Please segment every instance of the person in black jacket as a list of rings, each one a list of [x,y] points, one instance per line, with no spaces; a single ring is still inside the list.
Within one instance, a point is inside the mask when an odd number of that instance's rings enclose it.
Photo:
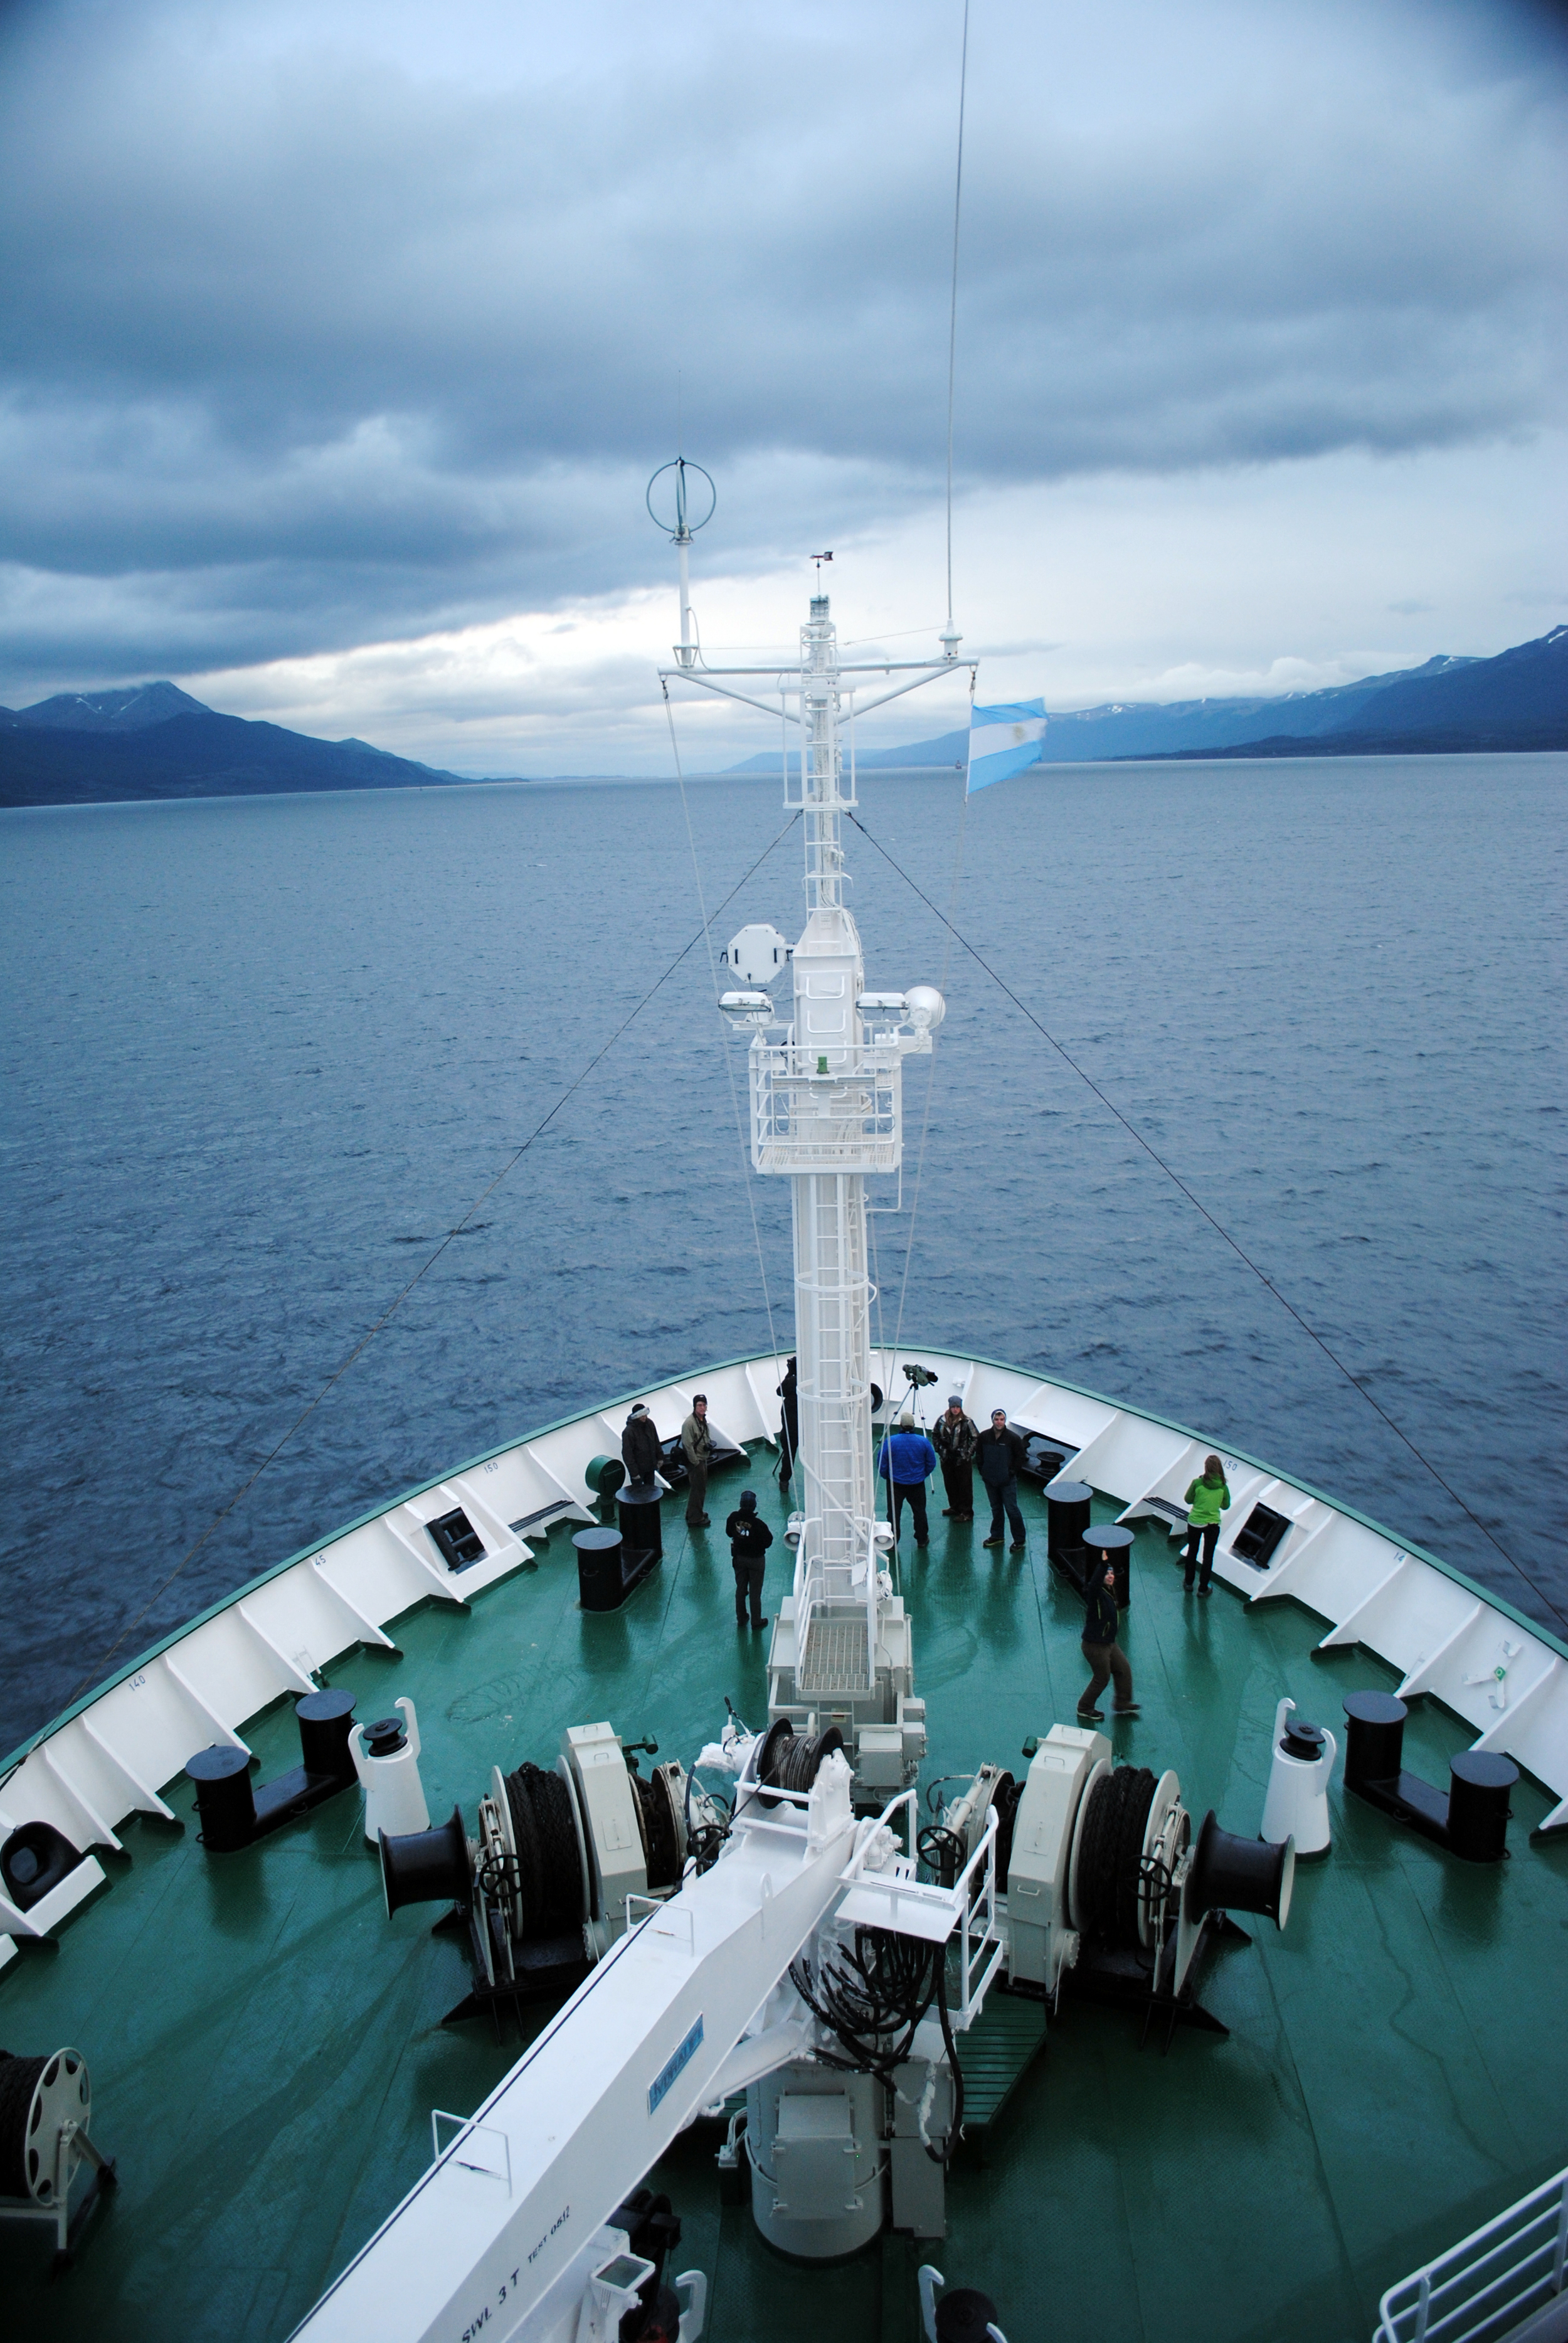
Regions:
[[[662,1445],[656,1426],[645,1404],[638,1403],[631,1409],[621,1439],[621,1452],[629,1483],[651,1483],[659,1467],[662,1456]]]
[[[749,1598],[751,1629],[759,1630],[769,1623],[760,1607],[767,1552],[772,1542],[772,1530],[758,1516],[756,1493],[748,1489],[741,1493],[738,1509],[729,1516],[725,1527],[730,1544],[735,1584],[737,1624],[743,1629],[747,1624],[747,1604]]]
[[[1013,1551],[1021,1551],[1025,1543],[1025,1527],[1018,1500],[1017,1473],[1026,1453],[1023,1440],[1008,1427],[1005,1411],[999,1408],[992,1411],[990,1428],[978,1438],[973,1457],[992,1504],[990,1533],[982,1543],[985,1546],[1001,1545],[1004,1506],[1013,1534]]]
[[[778,1477],[782,1490],[788,1491],[791,1483],[794,1460],[799,1451],[799,1408],[797,1357],[790,1355],[786,1374],[777,1390],[782,1401],[780,1425],[781,1461]]]
[[[1081,1648],[1091,1668],[1091,1683],[1078,1703],[1077,1720],[1085,1725],[1101,1721],[1103,1715],[1096,1704],[1108,1681],[1115,1680],[1114,1715],[1130,1715],[1138,1714],[1130,1664],[1117,1639],[1119,1624],[1113,1569],[1108,1565],[1102,1576],[1091,1576],[1086,1591],[1086,1613]]]
[[[946,1517],[965,1523],[973,1519],[973,1463],[979,1437],[978,1428],[963,1409],[961,1393],[951,1393],[947,1408],[936,1423],[930,1436],[940,1458],[949,1503],[943,1510]]]

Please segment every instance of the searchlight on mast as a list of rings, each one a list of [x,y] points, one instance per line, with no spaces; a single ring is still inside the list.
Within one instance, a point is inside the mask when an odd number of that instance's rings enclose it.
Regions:
[[[691,637],[684,480],[689,466],[678,458],[654,478],[674,473],[681,601],[678,666],[659,676],[763,709],[760,690],[774,691],[800,738],[798,796],[786,760],[785,803],[804,814],[807,924],[793,949],[773,927],[751,925],[734,937],[722,957],[734,987],[718,1004],[735,1028],[749,1034],[750,1154],[756,1172],[791,1180],[801,1500],[788,1534],[797,1546],[793,1589],[774,1623],[769,1661],[769,1720],[837,1725],[852,1754],[859,1795],[876,1800],[914,1779],[925,1747],[923,1704],[915,1699],[910,1622],[882,1563],[894,1532],[879,1519],[873,1463],[867,1178],[898,1176],[902,1163],[902,1061],[930,1052],[946,1005],[929,984],[893,993],[867,990],[861,940],[846,900],[842,818],[858,805],[853,769],[846,773],[840,735],[844,712],[863,713],[961,668],[950,618],[936,659],[844,663],[821,578],[829,554],[812,555],[817,576],[795,662],[710,667]],[[857,709],[854,696],[875,677],[888,685]]]

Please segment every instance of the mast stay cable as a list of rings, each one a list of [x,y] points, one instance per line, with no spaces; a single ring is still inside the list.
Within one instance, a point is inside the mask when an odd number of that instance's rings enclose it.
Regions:
[[[956,310],[958,284],[959,255],[970,0],[965,0],[962,35],[950,290],[946,484],[946,537],[947,620],[950,633],[953,624],[952,556],[952,500],[956,349]]]
[[[1217,1233],[1446,1493],[1467,1518],[1560,1623],[1568,1628],[1568,1615],[1509,1550],[1208,1207],[1081,1064],[857,816],[848,816],[868,840],[1079,1078]]]
[[[747,1176],[747,1141],[734,1071],[732,1050],[726,1041],[722,1051],[731,1097],[740,1161],[740,1174],[748,1202],[769,1330],[771,1356],[779,1355],[769,1290],[751,1182]],[[716,1007],[720,994],[709,917],[707,912],[700,869],[668,683],[660,679],[699,902]]]
[[[67,1706],[99,1678],[104,1668],[283,1451],[477,1212],[554,1121],[708,931],[705,927],[691,936],[528,1134],[322,1385],[287,1429],[156,1589],[67,1698]],[[720,903],[714,916],[739,893],[793,828],[798,815],[794,813]]]

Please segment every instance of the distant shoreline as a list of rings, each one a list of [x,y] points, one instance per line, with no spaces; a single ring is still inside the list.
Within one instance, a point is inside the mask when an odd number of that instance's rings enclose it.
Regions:
[[[469,789],[556,789],[632,787],[678,787],[674,774],[457,777],[448,782],[228,789],[95,799],[13,799],[0,804],[0,813],[67,813],[127,809],[146,806],[198,806],[276,799],[321,798],[358,799],[375,795],[447,794]],[[1257,744],[1203,751],[1153,752],[1112,758],[1047,760],[1014,777],[1024,782],[1050,775],[1119,769],[1131,765],[1309,762],[1343,762],[1348,757],[1376,763],[1401,763],[1438,758],[1566,755],[1568,739],[1540,744],[1513,742],[1435,748],[1392,748],[1382,742],[1349,748],[1314,743],[1282,745]],[[957,768],[942,765],[872,769],[862,777],[870,781],[912,778],[960,778]],[[765,785],[770,776],[734,770],[686,775],[687,786],[735,782]]]

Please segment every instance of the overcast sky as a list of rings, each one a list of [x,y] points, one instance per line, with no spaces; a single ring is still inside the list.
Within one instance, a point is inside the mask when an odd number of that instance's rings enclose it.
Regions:
[[[0,701],[168,674],[211,704],[482,772],[660,771],[669,753],[652,673],[676,632],[672,550],[643,512],[645,480],[678,443],[716,474],[720,503],[693,563],[707,648],[789,641],[824,545],[842,634],[917,648],[941,624],[949,276],[962,0],[535,5],[529,1],[0,0]],[[1527,0],[972,1],[957,366],[955,591],[966,649],[983,652],[982,698],[1043,692],[1049,705],[1311,687],[1456,651],[1489,654],[1568,618],[1563,348],[1568,62],[1562,13]],[[766,720],[712,709],[681,718],[699,766],[772,745]],[[937,730],[959,712],[951,698],[885,719],[884,740]]]

